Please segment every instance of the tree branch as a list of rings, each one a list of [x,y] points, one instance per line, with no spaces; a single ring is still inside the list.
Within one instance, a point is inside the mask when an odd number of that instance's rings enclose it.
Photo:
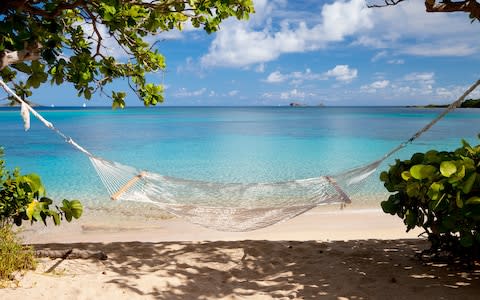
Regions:
[[[439,3],[435,0],[426,0],[425,2],[426,12],[465,12],[469,13],[472,18],[480,19],[480,3],[474,0],[460,1],[455,1],[446,0]]]
[[[371,5],[367,4],[367,7],[370,8],[378,8],[388,6],[392,6],[396,5],[401,2],[406,1],[404,0],[384,0],[385,4],[373,4]]]
[[[36,60],[40,58],[40,49],[42,48],[39,43],[35,43],[26,47],[24,50],[15,51],[11,51],[7,50],[0,52],[0,71],[9,65],[10,65],[26,61]]]

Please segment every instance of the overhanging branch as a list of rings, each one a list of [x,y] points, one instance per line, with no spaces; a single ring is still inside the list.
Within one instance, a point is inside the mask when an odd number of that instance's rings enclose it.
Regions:
[[[426,0],[425,2],[426,12],[464,12],[469,13],[472,18],[480,19],[480,3],[474,0],[460,1],[448,1],[448,0],[437,3],[437,1],[433,0]]]
[[[9,65],[19,63],[25,61],[29,61],[36,60],[40,58],[40,54],[41,46],[39,43],[35,43],[35,44],[28,46],[23,50],[16,51],[12,51],[6,50],[0,53],[0,71]]]
[[[441,12],[445,13],[452,12],[462,12],[469,13],[471,18],[474,18],[480,20],[480,3],[475,0],[454,1],[450,0],[439,0],[441,1],[433,0],[425,0],[425,4],[426,12]],[[384,0],[384,4],[367,4],[367,7],[372,8],[377,8],[389,6],[394,6],[406,0]]]

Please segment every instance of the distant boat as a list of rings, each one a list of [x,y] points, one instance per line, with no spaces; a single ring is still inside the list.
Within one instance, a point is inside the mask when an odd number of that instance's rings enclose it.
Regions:
[[[83,103],[82,107],[83,106],[85,108],[87,106],[86,103]]]
[[[56,106],[53,104],[50,105],[52,109],[53,108]]]

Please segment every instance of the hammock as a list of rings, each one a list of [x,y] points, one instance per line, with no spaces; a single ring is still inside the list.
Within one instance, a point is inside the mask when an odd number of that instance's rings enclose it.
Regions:
[[[47,127],[53,130],[68,143],[88,157],[106,188],[112,200],[143,202],[155,205],[176,216],[181,217],[193,223],[221,231],[250,231],[269,226],[278,222],[292,218],[320,205],[331,204],[347,204],[351,201],[345,190],[351,194],[358,188],[360,183],[373,173],[383,161],[415,140],[448,113],[460,105],[468,95],[480,84],[480,79],[475,83],[460,97],[429,123],[406,141],[402,143],[376,161],[334,176],[322,176],[314,178],[274,183],[221,183],[189,180],[165,176],[106,160],[93,155],[59,130],[50,122],[44,118],[0,80],[3,89],[21,103],[21,114],[24,120],[25,130],[29,128],[29,113],[31,113]]]

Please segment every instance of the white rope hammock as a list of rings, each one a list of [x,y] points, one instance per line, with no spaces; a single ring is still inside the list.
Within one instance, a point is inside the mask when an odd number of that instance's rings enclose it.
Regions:
[[[460,97],[429,123],[410,138],[386,154],[382,158],[367,165],[333,176],[322,176],[314,178],[274,183],[221,183],[190,180],[168,177],[103,159],[93,155],[59,130],[50,122],[44,118],[0,80],[0,84],[6,92],[15,98],[21,105],[21,112],[26,130],[30,127],[29,114],[30,112],[47,127],[53,130],[68,143],[88,157],[106,188],[112,200],[143,202],[156,205],[174,215],[184,218],[190,222],[221,231],[249,231],[265,227],[301,214],[317,206],[327,204],[344,204],[352,203],[346,192],[352,193],[358,188],[360,183],[373,173],[383,161],[415,140],[448,113],[460,105],[468,95],[480,84],[480,79],[476,82]]]

